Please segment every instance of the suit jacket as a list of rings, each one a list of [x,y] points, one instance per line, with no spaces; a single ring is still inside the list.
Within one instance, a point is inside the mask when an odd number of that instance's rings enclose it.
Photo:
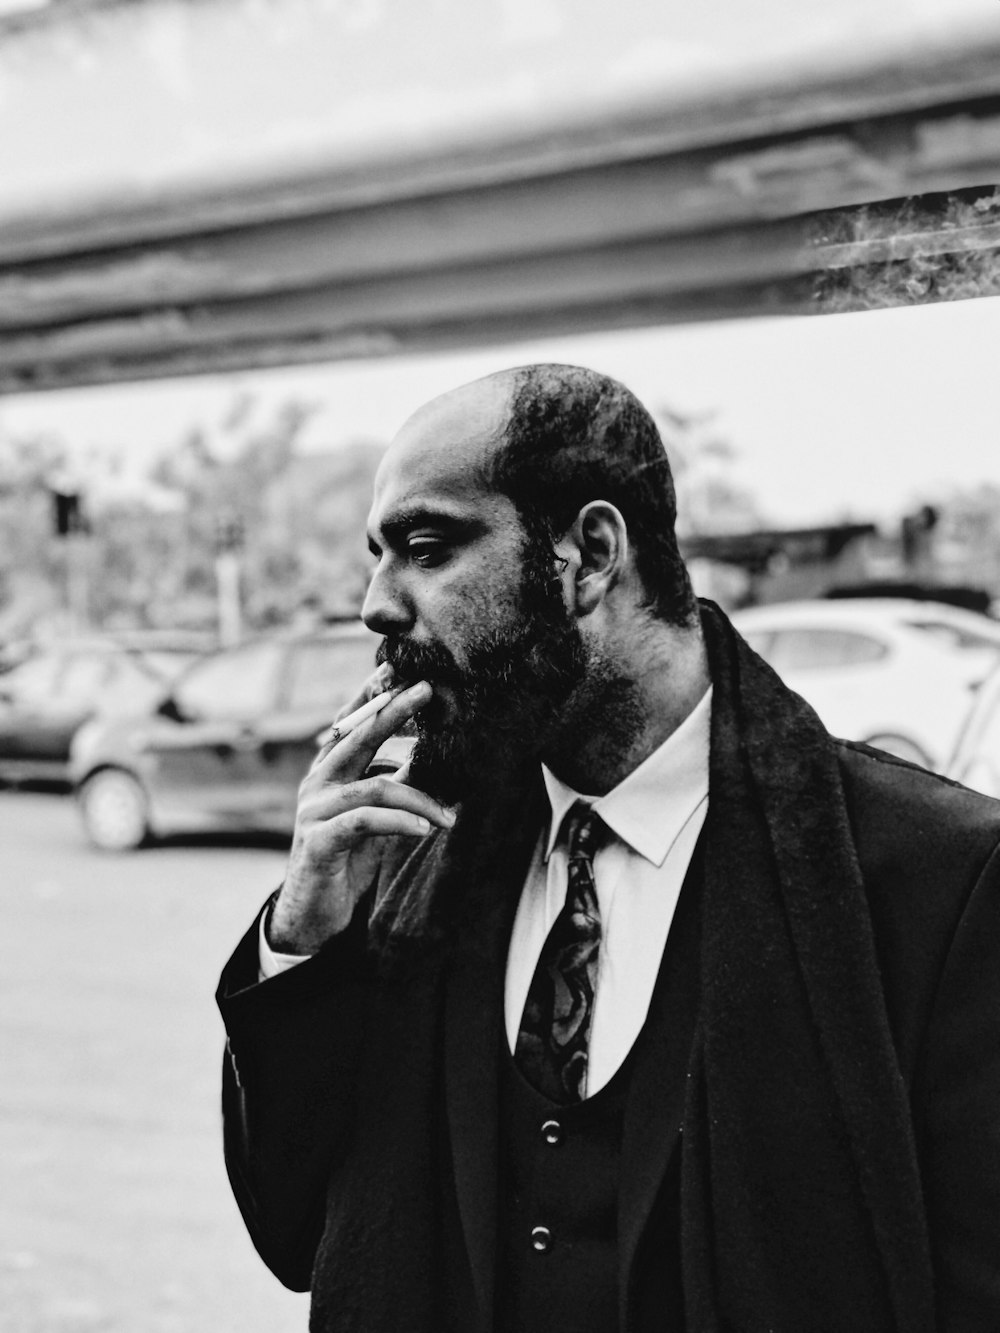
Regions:
[[[621,1329],[641,1333],[665,1326],[654,1299],[665,1257],[644,1244],[656,1208],[676,1211],[683,1326],[686,1330],[983,1331],[1000,1326],[1000,805],[868,748],[830,741],[810,711],[736,638],[720,613],[704,611],[715,686],[705,882],[699,898],[672,928],[666,963],[679,1018],[670,1039],[634,1073],[626,1115],[619,1208]],[[370,947],[364,918],[294,971],[257,986],[256,926],[248,932],[223,974],[218,997],[230,1036],[223,1095],[228,1168],[251,1237],[278,1278],[295,1289],[312,1288],[314,1330],[489,1330],[494,1303],[498,1180],[497,1077],[505,953],[512,914],[541,816],[535,787],[508,808],[426,841],[380,892],[376,921],[401,917],[429,888],[451,887],[458,930],[419,965],[385,973]]]

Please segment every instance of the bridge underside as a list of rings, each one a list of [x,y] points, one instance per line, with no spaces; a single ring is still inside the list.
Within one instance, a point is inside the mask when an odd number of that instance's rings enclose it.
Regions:
[[[599,122],[553,120],[525,135],[498,135],[457,151],[383,158],[373,167],[337,167],[210,190],[147,192],[140,201],[106,199],[75,213],[21,214],[0,230],[0,393],[487,344],[572,331],[770,315],[813,314],[1000,293],[1000,39],[847,69],[671,104],[645,104]]]

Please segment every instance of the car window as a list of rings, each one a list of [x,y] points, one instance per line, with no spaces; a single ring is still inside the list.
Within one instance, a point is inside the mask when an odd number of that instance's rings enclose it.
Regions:
[[[963,626],[931,620],[914,620],[906,622],[914,627],[930,634],[948,646],[961,649],[989,649],[1000,654],[1000,644],[995,637],[973,631]]]
[[[872,636],[852,631],[812,627],[784,629],[776,632],[766,654],[768,662],[779,672],[836,668],[873,662],[885,656],[888,650],[885,644]]]
[[[156,673],[160,677],[168,681],[174,679],[179,673],[199,659],[203,655],[196,651],[171,651],[156,649],[152,650],[143,650],[141,654],[141,662],[144,668]]]
[[[251,644],[223,653],[196,664],[175,686],[174,696],[183,714],[192,718],[245,717],[264,713],[274,705],[278,667],[284,648],[277,642]]]
[[[63,658],[54,655],[46,654],[28,660],[16,666],[4,674],[0,683],[0,692],[20,701],[36,701],[53,697],[58,674],[63,663]]]
[[[56,682],[56,692],[61,702],[70,703],[88,704],[96,700],[112,681],[116,672],[116,663],[110,653],[91,653],[76,654],[68,659]]]
[[[147,707],[163,696],[168,684],[166,678],[151,670],[145,660],[131,653],[115,654],[113,676],[105,685],[98,703],[101,709],[116,712],[126,712]]]
[[[310,641],[296,645],[291,658],[286,698],[288,708],[294,710],[327,710],[337,708],[353,694],[374,668],[376,640],[346,637],[342,640]]]

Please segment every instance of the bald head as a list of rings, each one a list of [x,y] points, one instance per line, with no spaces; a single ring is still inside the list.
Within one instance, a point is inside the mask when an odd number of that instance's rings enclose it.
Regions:
[[[621,383],[588,368],[540,363],[501,371],[458,387],[428,402],[408,419],[391,444],[376,478],[376,497],[403,475],[457,487],[474,484],[484,496],[504,497],[512,501],[530,540],[552,546],[588,502],[601,499],[615,505],[625,518],[645,596],[644,605],[658,618],[677,625],[691,625],[696,613],[693,592],[674,537],[676,506],[671,469],[655,422],[640,401]]]
[[[502,447],[511,415],[512,381],[509,372],[470,382],[428,401],[408,418],[392,440],[378,468],[374,484],[374,503],[369,523],[377,525],[389,516],[422,512],[449,501],[482,511],[497,507],[498,494],[491,481],[497,453]]]
[[[472,436],[485,437],[503,429],[509,416],[517,382],[518,370],[506,370],[462,384],[431,399],[416,410],[405,422],[397,437],[439,426],[449,426],[457,417],[461,420],[463,431]]]
[[[404,423],[391,442],[383,463],[383,469],[393,469],[413,463],[423,464],[425,455],[447,450],[455,460],[486,473],[491,466],[493,456],[504,441],[510,418],[516,383],[516,371],[506,370],[464,384],[432,399],[415,411]]]

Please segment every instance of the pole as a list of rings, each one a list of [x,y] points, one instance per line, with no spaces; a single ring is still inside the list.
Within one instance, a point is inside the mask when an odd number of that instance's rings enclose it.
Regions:
[[[89,626],[89,540],[86,532],[74,531],[65,536],[66,594],[70,633],[78,635],[85,633]]]
[[[242,636],[241,596],[240,591],[240,555],[234,550],[223,550],[217,554],[215,562],[217,585],[219,631],[220,645],[227,647],[238,644]]]

